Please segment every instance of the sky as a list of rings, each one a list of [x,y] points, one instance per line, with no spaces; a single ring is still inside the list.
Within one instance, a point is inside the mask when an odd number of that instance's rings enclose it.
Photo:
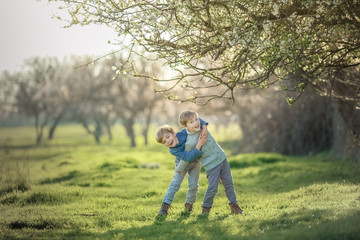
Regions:
[[[94,25],[90,26],[74,26],[70,28],[63,28],[65,23],[53,17],[55,13],[59,13],[56,5],[47,3],[47,0],[35,1],[37,0],[0,0],[0,71],[7,70],[12,71],[20,69],[24,59],[36,56],[56,56],[60,58],[74,54],[79,56],[87,54],[99,55],[108,53],[117,48],[107,43],[115,38],[116,34],[114,31],[103,26]]]

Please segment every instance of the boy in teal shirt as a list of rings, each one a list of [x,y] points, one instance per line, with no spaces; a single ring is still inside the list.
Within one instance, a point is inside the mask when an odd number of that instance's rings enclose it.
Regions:
[[[209,132],[206,136],[207,140],[206,144],[201,146],[201,154],[198,155],[197,160],[201,162],[201,165],[205,168],[209,184],[204,198],[202,208],[203,206],[202,214],[209,214],[212,207],[214,198],[218,190],[218,183],[220,179],[224,187],[226,195],[229,201],[229,205],[232,213],[239,214],[243,213],[242,209],[238,206],[232,178],[229,164],[227,160],[224,152]],[[184,162],[189,162],[190,163],[194,161],[192,158],[181,158],[181,156],[188,155],[187,151],[193,152],[195,148],[200,151],[198,148],[199,143],[204,137],[200,137],[200,121],[196,112],[190,110],[186,110],[179,115],[180,122],[185,128],[187,135],[186,134],[185,148],[177,151],[169,151],[173,154],[183,160],[177,167],[177,172],[182,172],[186,171],[187,166]]]

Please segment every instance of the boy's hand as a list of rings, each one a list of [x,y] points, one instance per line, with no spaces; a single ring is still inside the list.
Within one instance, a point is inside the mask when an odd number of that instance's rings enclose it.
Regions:
[[[207,136],[203,136],[201,134],[198,139],[198,143],[197,143],[196,147],[200,152],[201,147],[206,144],[207,140]]]
[[[207,125],[203,125],[202,128],[201,133],[200,131],[200,136],[203,136],[207,138],[208,133],[207,129]]]
[[[186,174],[186,171],[182,171],[180,170],[176,167],[175,171],[180,173],[183,178]]]
[[[202,135],[203,136],[199,136],[198,144],[199,142],[201,145],[205,145],[207,141],[207,134],[206,136]]]

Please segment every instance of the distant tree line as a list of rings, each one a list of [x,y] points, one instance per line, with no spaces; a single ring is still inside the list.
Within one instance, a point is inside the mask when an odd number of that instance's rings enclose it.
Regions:
[[[89,61],[85,56],[82,62],[74,57],[61,61],[54,57],[35,57],[25,60],[23,68],[16,72],[3,71],[0,75],[0,108],[3,120],[15,114],[19,114],[33,118],[36,132],[36,144],[38,145],[42,142],[44,135],[44,129],[48,126],[48,138],[53,139],[56,128],[61,120],[65,119],[78,121],[99,144],[100,138],[105,132],[111,141],[113,137],[112,127],[118,119],[126,130],[132,146],[136,146],[134,128],[135,122],[140,118],[143,122],[143,133],[146,145],[149,127],[154,109],[162,96],[154,93],[151,81],[141,78],[135,78],[128,74],[121,55],[113,55],[103,59],[96,64],[83,64]],[[139,72],[154,71],[160,71],[156,65],[145,64],[144,60],[139,59],[137,64],[142,67]]]
[[[287,154],[310,154],[325,150],[331,150],[339,156],[359,156],[359,143],[357,133],[346,123],[352,121],[355,126],[360,120],[356,112],[348,112],[346,116],[352,116],[345,122],[341,111],[346,111],[338,101],[327,96],[321,96],[310,89],[291,107],[285,99],[291,95],[292,91],[285,91],[279,83],[267,89],[243,90],[237,94],[235,103],[222,99],[215,100],[203,106],[185,102],[180,105],[175,101],[165,101],[163,95],[154,92],[153,82],[134,73],[129,64],[135,60],[137,64],[137,73],[165,74],[160,62],[147,61],[143,58],[129,60],[124,52],[94,61],[94,57],[83,57],[82,61],[74,56],[61,61],[54,57],[36,57],[25,60],[22,70],[14,72],[5,71],[0,74],[0,103],[1,119],[6,120],[16,115],[32,117],[36,133],[36,144],[41,144],[46,131],[48,139],[52,139],[59,123],[64,120],[79,122],[97,143],[101,143],[101,136],[107,135],[110,141],[113,137],[112,128],[116,122],[120,122],[125,129],[131,146],[136,147],[134,125],[141,122],[144,144],[148,143],[148,133],[151,122],[155,120],[159,124],[170,124],[178,130],[177,116],[183,109],[190,108],[199,112],[200,116],[214,125],[227,125],[232,122],[239,124],[243,136],[234,149],[234,153],[247,152],[272,151]],[[216,93],[216,89],[198,89],[209,96]],[[178,89],[173,91],[178,95],[188,94]],[[286,83],[290,85],[296,80],[288,79]]]

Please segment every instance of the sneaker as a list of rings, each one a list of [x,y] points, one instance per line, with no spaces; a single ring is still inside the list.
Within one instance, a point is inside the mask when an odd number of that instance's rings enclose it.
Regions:
[[[231,209],[231,213],[238,214],[243,214],[243,210],[241,209],[237,203],[237,202],[233,203],[230,203],[229,205]]]
[[[203,207],[202,210],[202,214],[204,215],[208,215],[210,213],[211,207]]]
[[[193,210],[193,204],[187,203],[185,203],[185,209],[190,212],[191,211]]]
[[[161,208],[158,213],[158,215],[167,215],[171,206],[170,204],[162,203]]]

